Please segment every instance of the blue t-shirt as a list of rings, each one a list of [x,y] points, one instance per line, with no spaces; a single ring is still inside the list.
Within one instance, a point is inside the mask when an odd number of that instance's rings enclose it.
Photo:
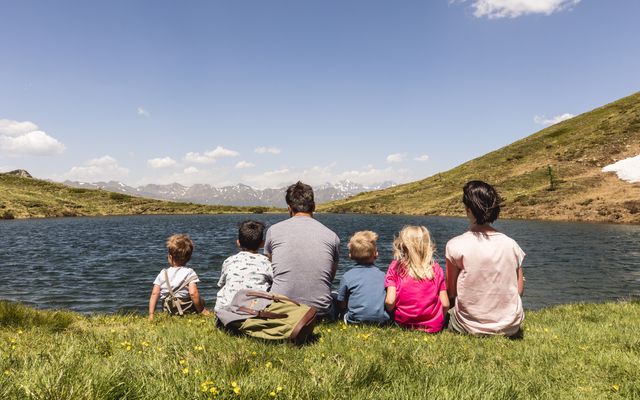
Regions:
[[[343,301],[348,300],[346,318],[347,322],[356,323],[362,322],[385,323],[389,321],[389,317],[384,309],[384,301],[386,293],[384,285],[385,273],[373,264],[369,265],[362,265],[358,264],[353,267],[343,275],[338,291],[337,301]]]

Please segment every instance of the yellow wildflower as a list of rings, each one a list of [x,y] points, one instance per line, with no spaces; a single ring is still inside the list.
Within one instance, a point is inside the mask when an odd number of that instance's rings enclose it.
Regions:
[[[276,397],[277,395],[275,391],[271,391],[269,394],[270,397]]]
[[[272,363],[273,362],[269,361],[265,364],[266,368],[272,368]]]
[[[186,364],[186,360],[185,359],[181,359],[180,361],[179,359],[179,364],[182,365]]]
[[[234,382],[231,382],[231,386],[235,388],[236,387],[238,387],[238,385],[236,381],[232,381]]]
[[[614,384],[612,387],[613,390],[617,392],[618,390],[619,392],[619,388],[620,388],[618,384]]]
[[[189,369],[188,368],[184,368],[182,371],[182,373],[186,375],[187,374],[189,373]]]
[[[280,386],[278,386],[276,389],[277,392],[280,392],[284,389]]]
[[[233,390],[233,392],[237,395],[239,395],[241,391],[242,390],[238,387],[235,387]]]

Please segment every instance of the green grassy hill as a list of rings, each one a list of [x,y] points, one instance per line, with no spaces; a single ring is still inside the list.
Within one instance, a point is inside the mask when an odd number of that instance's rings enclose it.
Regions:
[[[423,180],[379,191],[365,193],[320,206],[319,211],[336,212],[443,215],[465,215],[461,201],[463,184],[472,179],[484,180],[495,185],[504,199],[502,217],[512,218],[640,223],[640,184],[622,181],[613,173],[602,173],[601,168],[618,160],[640,155],[640,92],[550,127],[505,147]]]
[[[202,214],[262,212],[276,210],[263,207],[246,207],[202,205],[187,203],[160,201],[100,190],[81,189],[37,179],[17,176],[10,174],[0,174],[0,217],[5,219],[20,218],[76,216],[126,215],[141,214]]]

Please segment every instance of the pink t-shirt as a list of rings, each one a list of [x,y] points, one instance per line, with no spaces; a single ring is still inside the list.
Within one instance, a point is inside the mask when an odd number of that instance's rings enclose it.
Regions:
[[[438,263],[433,263],[434,276],[433,280],[415,280],[407,273],[400,273],[398,266],[400,261],[394,260],[389,267],[385,279],[385,287],[396,287],[396,306],[394,318],[397,323],[405,327],[423,330],[429,332],[438,332],[443,329],[444,319],[442,305],[439,296],[439,291],[447,291],[443,271]]]
[[[526,255],[514,240],[497,231],[479,232],[469,231],[450,240],[446,247],[446,259],[460,270],[457,281],[457,296],[454,312],[457,320],[469,333],[513,335],[517,332],[524,318],[522,302],[518,292],[517,270]]]

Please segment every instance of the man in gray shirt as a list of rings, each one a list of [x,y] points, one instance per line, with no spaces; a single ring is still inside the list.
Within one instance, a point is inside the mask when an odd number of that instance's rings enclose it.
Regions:
[[[266,234],[264,249],[265,255],[271,259],[273,268],[273,283],[270,292],[284,295],[302,303],[316,308],[319,317],[333,319],[331,288],[339,260],[339,238],[335,233],[313,218],[315,207],[313,188],[301,182],[289,186],[286,192],[286,197],[290,218],[271,226]]]

